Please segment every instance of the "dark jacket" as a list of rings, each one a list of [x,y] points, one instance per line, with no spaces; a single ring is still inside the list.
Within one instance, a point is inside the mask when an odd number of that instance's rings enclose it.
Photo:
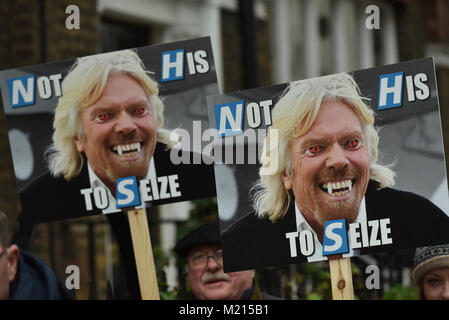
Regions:
[[[250,297],[249,300],[282,300],[282,299],[269,294],[264,292],[261,292],[258,285],[257,281],[256,281],[253,287],[253,289]]]
[[[449,217],[430,201],[413,193],[388,188],[378,189],[378,183],[370,180],[365,197],[365,201],[367,213],[367,220],[374,220],[386,218],[390,218],[391,236],[393,240],[392,244],[361,249],[361,254],[373,253],[400,249],[413,248],[420,246],[445,243],[449,243]],[[284,234],[297,231],[294,204],[292,200],[292,204],[283,218],[273,223],[267,218],[260,219],[253,213],[249,213],[232,224],[222,233],[224,268],[225,272],[229,272],[247,269],[253,269],[291,264],[307,261],[307,257],[302,256],[299,252],[297,257],[291,258],[289,241]]]
[[[42,175],[23,188],[19,194],[21,209],[12,242],[25,249],[29,248],[34,227],[38,223],[66,220],[68,219],[89,216],[95,214],[102,214],[101,210],[96,209],[89,211],[85,210],[84,196],[80,193],[80,189],[91,188],[90,184],[87,165],[84,165],[79,175],[68,181],[61,177],[54,177],[48,172]],[[214,172],[212,165],[185,164],[173,165],[170,159],[170,150],[166,150],[166,144],[157,143],[154,155],[157,177],[178,174],[179,191],[183,194],[179,197],[157,200],[146,204],[149,206],[216,196]],[[190,158],[193,159],[194,153],[190,151]]]
[[[32,254],[23,250],[20,250],[17,272],[15,278],[10,285],[10,300],[57,300],[70,298],[53,272],[47,264]]]

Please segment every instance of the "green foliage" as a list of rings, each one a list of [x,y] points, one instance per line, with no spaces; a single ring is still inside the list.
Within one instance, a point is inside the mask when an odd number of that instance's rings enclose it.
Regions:
[[[373,292],[371,290],[367,290],[365,286],[366,274],[360,270],[358,266],[354,263],[352,263],[351,266],[353,283],[354,297],[355,300],[368,300],[373,299]],[[377,294],[375,291],[374,293]]]
[[[417,300],[419,296],[419,293],[417,288],[411,287],[405,287],[401,284],[397,284],[392,287],[386,292],[384,294],[382,298],[384,300]]]
[[[297,290],[298,299],[317,300],[332,300],[332,292],[329,266],[328,262],[317,262],[315,263],[307,263],[302,265],[302,270],[294,273],[292,280],[286,282],[284,294],[282,295],[288,299],[292,299],[293,294],[294,281],[299,288]],[[366,291],[364,280],[364,275],[357,266],[356,264],[352,264],[352,271],[354,294],[354,300],[365,299],[372,299],[371,292]]]
[[[178,295],[177,291],[161,291],[160,294],[160,299],[163,300],[177,300]]]
[[[190,232],[204,223],[213,221],[217,221],[218,217],[218,212],[217,201],[216,197],[212,198],[208,198],[192,201],[193,206],[190,212],[190,218],[186,222],[179,225],[177,232],[177,240],[181,239]]]
[[[330,277],[329,269],[327,263],[308,263],[304,265],[303,276],[300,285],[305,289],[301,290],[306,296],[301,299],[316,300],[325,300],[332,299],[332,294],[331,290]],[[310,286],[314,289],[310,292],[308,292],[307,287]]]
[[[307,300],[322,300],[322,296],[319,294],[315,292],[311,292],[313,293],[309,293],[307,296]]]
[[[165,254],[157,244],[153,248],[153,255],[155,263],[157,278],[160,296],[161,300],[175,300],[178,294],[177,290],[169,290],[168,287],[165,276],[164,267],[168,265],[169,261],[169,256]]]

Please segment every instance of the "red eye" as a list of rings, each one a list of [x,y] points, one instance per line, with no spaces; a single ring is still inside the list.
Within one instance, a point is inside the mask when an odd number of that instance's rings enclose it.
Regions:
[[[141,116],[145,115],[147,112],[147,108],[143,107],[138,107],[137,109],[136,107],[135,113],[136,115]]]
[[[316,145],[309,147],[306,151],[307,154],[311,155],[315,155],[321,153],[324,149],[324,147],[319,145]]]
[[[356,138],[354,139],[350,139],[352,140],[347,141],[347,143],[346,143],[348,148],[351,149],[357,149],[360,145],[360,140]]]
[[[100,122],[104,122],[110,119],[111,119],[111,114],[109,113],[102,113],[104,114],[100,114],[94,119]]]

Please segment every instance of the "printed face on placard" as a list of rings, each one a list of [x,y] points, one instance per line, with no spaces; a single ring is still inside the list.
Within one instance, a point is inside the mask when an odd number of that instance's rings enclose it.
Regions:
[[[84,136],[80,139],[76,138],[75,141],[78,151],[85,153],[93,170],[106,183],[114,184],[118,178],[128,176],[135,176],[141,179],[146,176],[150,160],[153,155],[156,143],[156,128],[147,94],[139,83],[130,76],[123,74],[111,74],[101,96],[93,105],[81,109],[80,115]]]
[[[362,199],[366,191],[369,179],[369,158],[360,121],[356,113],[344,101],[324,101],[316,118],[309,131],[304,135],[293,140],[290,145],[292,170],[292,175],[283,174],[283,178],[285,189],[292,189],[299,209],[308,221],[318,221],[321,226],[327,221],[342,218],[346,218],[348,222],[352,222],[356,219]]]

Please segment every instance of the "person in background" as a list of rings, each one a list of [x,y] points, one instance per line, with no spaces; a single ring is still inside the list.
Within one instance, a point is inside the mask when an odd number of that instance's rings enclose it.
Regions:
[[[69,294],[65,291],[53,272],[47,264],[29,252],[22,250],[15,244],[10,245],[9,238],[8,219],[5,213],[0,211],[0,300],[58,300],[71,298]]]
[[[419,298],[422,300],[449,300],[449,244],[444,245],[430,246],[417,248],[415,253],[414,262],[415,265],[412,276],[414,281],[419,289]]]
[[[191,290],[191,294],[182,298],[186,299],[207,300],[273,300],[279,298],[261,292],[255,278],[255,270],[248,270],[236,272],[225,273],[223,269],[223,257],[221,245],[219,226],[218,222],[210,222],[200,226],[192,231],[179,241],[175,247],[175,253],[187,259],[188,277]]]

